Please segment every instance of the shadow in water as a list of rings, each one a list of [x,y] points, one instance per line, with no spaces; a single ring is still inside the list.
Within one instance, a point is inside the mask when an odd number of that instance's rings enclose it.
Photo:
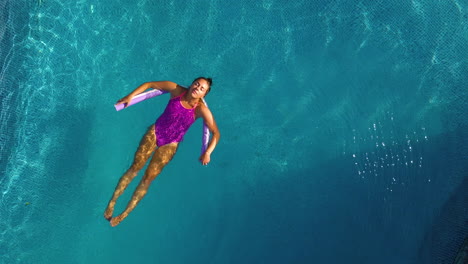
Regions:
[[[454,263],[457,253],[463,251],[462,247],[464,240],[468,235],[468,177],[465,177],[464,181],[452,194],[450,198],[441,209],[434,221],[434,225],[431,229],[427,230],[420,253],[420,260],[416,263],[441,264],[445,263],[450,264]],[[465,259],[468,260],[465,255]],[[463,263],[467,262],[459,262]]]
[[[31,249],[28,257],[35,262],[55,262],[50,260],[72,259],[76,257],[74,250],[80,234],[85,214],[89,214],[90,206],[90,196],[83,187],[83,181],[88,164],[89,140],[92,123],[92,109],[81,110],[64,104],[60,106],[60,111],[47,121],[49,125],[42,128],[41,133],[48,135],[59,135],[53,139],[56,143],[55,148],[50,150],[47,157],[43,157],[46,165],[43,174],[45,178],[37,181],[39,190],[35,190],[38,194],[31,206],[32,212],[30,222],[30,228],[35,228],[29,237],[20,242],[25,243],[22,248],[27,248]],[[40,245],[47,245],[48,250],[51,254],[44,253]],[[58,129],[59,134],[53,132]]]
[[[306,169],[291,169],[277,182],[274,177],[257,177],[265,180],[257,182],[245,195],[246,203],[250,206],[243,208],[247,217],[242,226],[243,234],[242,239],[237,246],[237,255],[233,261],[237,262],[269,260],[279,263],[285,262],[298,263],[316,262],[321,263],[409,263],[432,263],[425,260],[435,259],[445,256],[453,261],[456,253],[468,233],[466,227],[468,216],[468,182],[466,172],[467,166],[463,160],[467,153],[458,144],[464,144],[463,137],[464,130],[460,127],[456,130],[432,137],[428,142],[413,143],[414,149],[421,149],[424,160],[423,167],[402,165],[381,169],[378,175],[368,174],[364,179],[357,173],[352,155],[340,157]],[[271,169],[259,167],[258,174],[271,174]],[[246,247],[242,245],[242,241],[263,241],[264,243],[251,243]],[[395,183],[392,179],[392,175],[400,175],[400,180]],[[274,247],[283,250],[271,252]],[[432,250],[437,246],[438,250]]]

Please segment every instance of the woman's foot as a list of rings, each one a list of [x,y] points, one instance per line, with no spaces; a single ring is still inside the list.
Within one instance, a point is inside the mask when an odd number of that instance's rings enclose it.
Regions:
[[[111,226],[114,227],[118,225],[124,218],[128,215],[122,214],[116,217],[111,218],[110,221]]]
[[[114,209],[115,202],[109,202],[109,204],[104,213],[104,216],[109,222],[112,218],[112,216]]]

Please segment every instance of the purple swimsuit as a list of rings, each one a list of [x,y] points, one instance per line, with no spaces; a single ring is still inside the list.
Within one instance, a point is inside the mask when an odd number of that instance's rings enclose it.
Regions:
[[[181,98],[186,92],[186,91],[179,96],[171,99],[170,99],[162,115],[156,120],[155,125],[155,133],[158,147],[171,143],[176,142],[181,142],[184,135],[195,120],[195,111],[197,104],[193,109],[188,109],[183,106],[181,102]]]

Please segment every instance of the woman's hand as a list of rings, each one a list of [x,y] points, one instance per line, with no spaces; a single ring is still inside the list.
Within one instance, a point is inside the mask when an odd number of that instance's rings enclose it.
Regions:
[[[134,96],[128,95],[122,98],[123,99],[118,100],[116,104],[117,104],[123,103],[124,105],[124,107],[125,109],[130,102],[133,97]]]
[[[203,165],[207,165],[210,161],[210,154],[207,154],[205,151],[205,153],[201,155],[199,159],[202,164]]]

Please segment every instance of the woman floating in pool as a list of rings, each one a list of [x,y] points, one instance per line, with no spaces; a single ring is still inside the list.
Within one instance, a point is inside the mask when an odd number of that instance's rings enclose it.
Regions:
[[[133,163],[121,178],[105,211],[104,216],[109,221],[112,226],[118,225],[136,206],[146,193],[150,184],[157,176],[173,157],[184,135],[195,120],[201,117],[213,135],[205,151],[201,155],[199,159],[203,165],[207,165],[210,161],[210,156],[219,141],[220,135],[218,128],[211,112],[201,99],[210,92],[212,80],[210,78],[200,77],[195,79],[188,89],[180,86],[173,82],[167,81],[151,82],[145,83],[137,88],[131,93],[117,102],[127,105],[135,95],[139,94],[150,88],[162,90],[170,93],[171,97],[165,110],[155,123],[149,127],[146,133],[141,140],[140,144],[135,154]],[[118,216],[112,217],[115,204],[118,198],[129,184],[143,167],[153,152],[154,154],[141,181],[135,191],[125,210]]]

